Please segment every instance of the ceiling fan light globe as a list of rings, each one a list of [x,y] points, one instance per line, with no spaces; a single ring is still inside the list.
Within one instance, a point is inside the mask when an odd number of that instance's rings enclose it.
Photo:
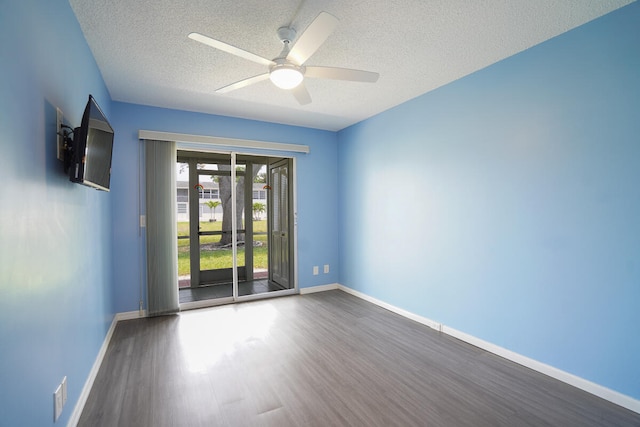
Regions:
[[[302,72],[295,68],[285,67],[277,67],[272,70],[270,74],[270,79],[273,83],[273,84],[282,89],[288,90],[292,89],[296,87],[302,82],[303,78]]]

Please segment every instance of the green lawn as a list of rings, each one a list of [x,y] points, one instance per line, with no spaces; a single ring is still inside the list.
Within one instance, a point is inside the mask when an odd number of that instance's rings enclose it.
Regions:
[[[201,269],[206,270],[232,267],[232,249],[208,250],[201,247]],[[190,274],[190,256],[189,239],[178,239],[178,274],[181,276]],[[254,240],[264,242],[264,246],[258,247],[254,247],[254,268],[262,268],[266,269],[268,264],[267,235],[254,235]],[[200,231],[220,231],[222,226],[222,221],[216,221],[214,222],[200,222]],[[177,226],[178,230],[178,236],[189,236],[189,222],[178,222]],[[267,225],[265,220],[253,222],[254,228],[254,233],[267,232]],[[221,236],[202,236],[200,240],[201,245],[206,244],[214,244],[219,242]],[[238,266],[244,266],[244,247],[238,247]]]

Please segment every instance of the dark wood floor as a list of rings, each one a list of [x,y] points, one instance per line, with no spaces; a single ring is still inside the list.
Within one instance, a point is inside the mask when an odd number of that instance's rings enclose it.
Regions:
[[[191,311],[173,316],[125,321],[118,324],[78,426],[455,426],[640,426],[640,415],[411,321],[340,291],[272,299]]]

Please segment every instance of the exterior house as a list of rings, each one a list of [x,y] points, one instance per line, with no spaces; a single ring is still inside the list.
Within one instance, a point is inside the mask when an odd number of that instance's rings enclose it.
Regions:
[[[218,212],[218,219],[221,216],[222,208],[218,207],[213,210],[206,204],[210,201],[220,201],[219,185],[215,182],[204,181],[200,183],[203,187],[199,192],[200,196],[199,201],[199,217],[200,221],[207,221],[210,219],[215,219],[215,212]],[[177,209],[177,221],[189,221],[189,186],[187,181],[177,181],[176,187],[177,191],[176,205]],[[263,183],[253,183],[252,204],[261,203],[266,207],[267,201],[267,195]],[[253,212],[255,219],[266,219],[266,208],[265,210]]]

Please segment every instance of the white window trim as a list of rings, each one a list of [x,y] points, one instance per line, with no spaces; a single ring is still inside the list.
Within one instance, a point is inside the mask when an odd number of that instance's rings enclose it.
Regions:
[[[234,147],[253,148],[267,150],[295,152],[308,154],[310,151],[309,146],[305,145],[282,143],[265,141],[238,139],[199,135],[195,135],[144,130],[139,130],[139,139],[146,140],[175,141],[182,146],[185,144],[205,144],[209,146]],[[200,150],[201,146],[196,148]]]

